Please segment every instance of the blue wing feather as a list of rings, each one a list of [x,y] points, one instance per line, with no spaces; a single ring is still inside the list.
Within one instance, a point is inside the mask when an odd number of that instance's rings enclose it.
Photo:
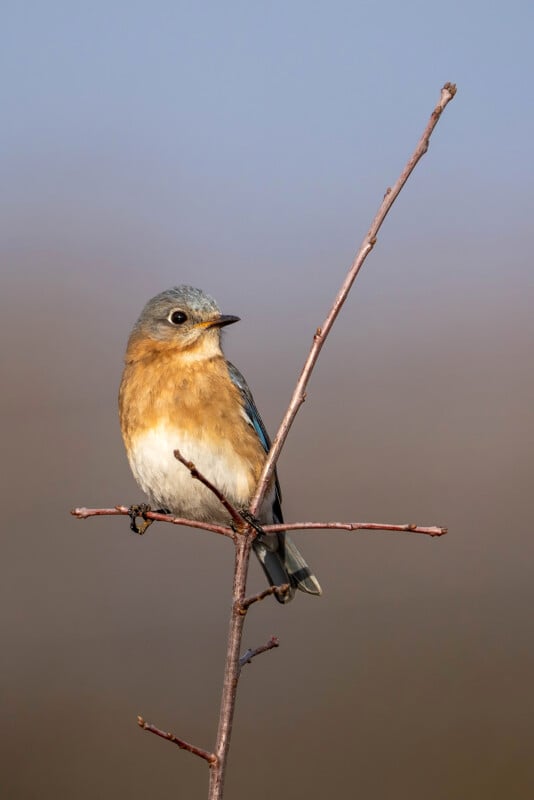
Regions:
[[[271,443],[260,414],[255,404],[252,394],[244,377],[236,367],[229,362],[227,362],[230,378],[239,390],[243,399],[243,406],[248,422],[255,430],[265,452],[270,451]],[[275,488],[276,492],[273,507],[273,512],[278,521],[282,524],[283,518],[281,508],[281,492],[278,479],[275,471]]]

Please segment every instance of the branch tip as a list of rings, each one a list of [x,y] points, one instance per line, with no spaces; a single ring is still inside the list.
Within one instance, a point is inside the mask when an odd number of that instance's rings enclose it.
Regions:
[[[279,647],[280,642],[277,636],[272,636],[266,644],[253,649],[249,649],[239,658],[239,667],[242,668],[246,664],[251,663],[252,659],[263,653],[275,648]]]
[[[181,749],[199,757],[208,762],[210,766],[217,765],[218,759],[214,753],[207,751],[181,739],[169,732],[163,731],[151,724],[147,723],[141,715],[137,715],[137,722],[139,727],[162,738],[173,743]]]
[[[432,537],[439,537],[448,533],[448,528],[437,526],[420,526],[413,524],[396,524],[365,522],[304,522],[286,523],[267,525],[263,527],[264,534],[272,534],[290,530],[329,530],[368,531],[405,532],[428,535]]]
[[[238,613],[244,615],[251,605],[264,599],[274,594],[281,599],[286,595],[290,588],[290,584],[287,583],[275,586],[271,586],[261,592],[246,598],[237,606]]]

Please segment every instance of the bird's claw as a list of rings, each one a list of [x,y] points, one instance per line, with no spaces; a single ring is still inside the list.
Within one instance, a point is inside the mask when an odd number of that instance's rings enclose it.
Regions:
[[[130,518],[130,528],[135,534],[143,535],[151,524],[152,524],[153,520],[147,518],[147,513],[151,511],[151,506],[145,503],[135,505],[131,505],[128,510],[128,514]],[[143,519],[143,523],[138,527],[137,520],[138,516]]]
[[[239,509],[239,513],[242,518],[260,535],[264,533],[261,525],[258,519],[247,509]]]

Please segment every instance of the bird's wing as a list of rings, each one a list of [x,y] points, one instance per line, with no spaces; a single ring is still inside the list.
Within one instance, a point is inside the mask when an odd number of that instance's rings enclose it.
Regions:
[[[271,446],[271,442],[259,412],[255,404],[252,394],[244,377],[236,367],[228,361],[227,363],[230,377],[235,386],[239,389],[243,402],[243,408],[247,422],[253,427],[265,451],[268,452]],[[275,470],[275,498],[273,504],[273,513],[279,523],[283,522],[281,507],[282,495],[277,475]]]

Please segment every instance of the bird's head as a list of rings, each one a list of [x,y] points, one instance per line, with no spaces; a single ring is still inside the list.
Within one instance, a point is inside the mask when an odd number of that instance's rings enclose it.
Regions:
[[[239,321],[239,317],[221,314],[220,308],[214,299],[202,291],[192,287],[183,285],[166,290],[148,301],[134,327],[129,341],[128,350],[137,350],[152,343],[153,349],[176,349],[184,352],[189,351],[192,357],[208,357],[220,353],[220,331],[222,327]]]

